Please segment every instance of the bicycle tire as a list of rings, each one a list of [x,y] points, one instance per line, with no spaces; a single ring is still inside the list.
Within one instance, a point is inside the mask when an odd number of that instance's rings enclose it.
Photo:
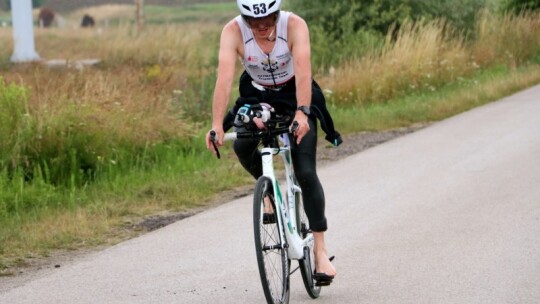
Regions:
[[[304,248],[304,259],[299,259],[299,266],[304,286],[309,296],[314,299],[319,298],[321,287],[315,285],[315,281],[313,277],[313,270],[315,266],[315,260],[313,250],[313,243],[312,243]],[[298,234],[304,239],[312,234],[306,214],[304,210],[303,199],[300,192],[295,192],[296,215]]]
[[[255,187],[254,196],[254,205],[253,212],[255,245],[259,271],[262,286],[267,303],[272,304],[284,304],[289,302],[290,289],[289,269],[290,263],[284,238],[284,231],[282,226],[280,227],[279,222],[276,217],[274,223],[263,223],[264,207],[264,200],[265,196],[269,197],[276,216],[280,216],[275,204],[272,182],[269,178],[263,176],[258,179]],[[279,231],[283,232],[280,235]]]

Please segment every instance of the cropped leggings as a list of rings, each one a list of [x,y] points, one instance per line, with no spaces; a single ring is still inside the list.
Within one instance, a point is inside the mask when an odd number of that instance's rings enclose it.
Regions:
[[[292,161],[296,177],[302,190],[304,206],[312,231],[321,232],[327,230],[327,221],[325,215],[325,199],[323,189],[316,172],[317,127],[317,119],[310,115],[309,120],[310,131],[303,137],[301,142],[298,145],[290,135]],[[234,150],[242,166],[257,180],[262,175],[262,163],[260,151],[258,149],[259,140],[251,139],[237,139],[234,144]]]

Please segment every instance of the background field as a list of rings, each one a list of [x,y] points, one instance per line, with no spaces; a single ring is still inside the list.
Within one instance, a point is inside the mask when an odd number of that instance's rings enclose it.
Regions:
[[[71,250],[116,242],[140,233],[137,224],[151,215],[169,215],[204,206],[222,191],[253,182],[236,162],[229,148],[223,150],[224,160],[218,161],[205,149],[203,136],[209,128],[212,92],[215,81],[219,36],[223,23],[237,14],[234,2],[169,6],[154,5],[148,0],[145,9],[146,25],[140,34],[134,27],[134,5],[111,5],[65,10],[63,27],[35,29],[37,51],[43,60],[64,59],[71,63],[66,67],[51,68],[42,63],[12,64],[9,60],[13,47],[10,28],[0,28],[0,208],[0,269],[11,275],[9,267],[58,250]],[[490,10],[480,10],[470,25],[455,25],[446,19],[432,17],[419,20],[404,19],[387,35],[377,30],[364,27],[355,30],[349,15],[343,17],[339,35],[326,32],[320,21],[310,21],[313,55],[314,75],[323,88],[338,129],[345,134],[373,130],[384,130],[442,119],[540,82],[540,16],[534,12],[517,15],[500,13],[494,0],[489,3]],[[91,13],[98,20],[96,28],[83,29],[78,27],[81,15]],[[77,66],[76,60],[96,57],[101,63],[91,67]],[[298,6],[298,14],[309,14]],[[5,11],[0,18],[10,18]]]

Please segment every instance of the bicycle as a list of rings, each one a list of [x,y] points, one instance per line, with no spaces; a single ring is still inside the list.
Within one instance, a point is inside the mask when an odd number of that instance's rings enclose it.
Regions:
[[[293,130],[289,130],[289,118],[285,115],[279,115],[273,112],[269,106],[262,104],[251,105],[247,104],[239,108],[236,119],[246,125],[252,123],[259,126],[246,131],[225,133],[224,141],[246,138],[257,139],[262,142],[261,154],[263,167],[263,174],[256,182],[254,191],[253,208],[253,216],[255,247],[261,283],[267,303],[288,303],[290,292],[290,276],[299,268],[305,288],[309,296],[314,299],[319,297],[321,289],[313,278],[314,260],[313,248],[314,240],[304,208],[302,197],[302,191],[295,178],[292,163],[289,133],[294,133],[297,123],[293,123]],[[276,177],[274,167],[274,159],[275,155],[280,155],[284,163],[286,196],[282,195],[280,180]],[[291,260],[298,260],[299,266],[291,271]],[[211,141],[215,143],[215,132],[211,131]],[[260,121],[264,123],[265,129],[259,129]],[[215,144],[216,157],[220,158],[219,152]]]

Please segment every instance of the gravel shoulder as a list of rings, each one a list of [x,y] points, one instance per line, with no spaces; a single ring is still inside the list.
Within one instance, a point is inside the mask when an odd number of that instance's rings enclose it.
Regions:
[[[48,257],[36,258],[26,261],[23,265],[0,272],[0,293],[5,292],[11,289],[22,285],[31,280],[48,274],[59,268],[73,263],[87,255],[106,248],[106,246],[100,246],[100,247],[70,251],[62,251],[51,253]],[[414,132],[427,126],[429,124],[416,124],[409,127],[402,128],[379,132],[365,132],[343,136],[344,143],[337,148],[332,147],[330,144],[323,140],[319,141],[317,156],[319,168],[335,161],[404,135]],[[155,230],[215,206],[250,194],[254,187],[249,185],[221,193],[216,200],[212,201],[204,207],[186,212],[163,215],[156,215],[145,218],[130,228],[138,231],[147,232]]]

